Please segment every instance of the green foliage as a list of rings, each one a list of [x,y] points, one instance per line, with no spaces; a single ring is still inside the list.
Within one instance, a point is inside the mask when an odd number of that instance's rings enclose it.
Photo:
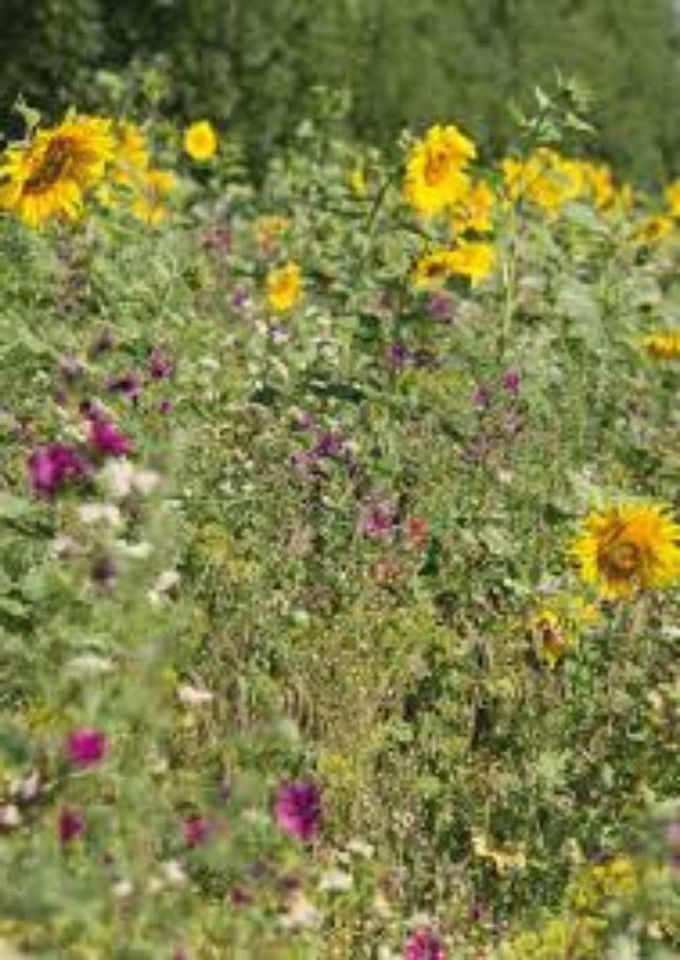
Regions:
[[[168,219],[150,227],[133,219],[125,203],[89,206],[83,220],[31,231],[7,214],[0,217],[0,479],[0,875],[0,936],[32,956],[126,960],[165,957],[303,960],[398,956],[423,911],[455,960],[480,957],[600,960],[623,951],[665,960],[680,948],[677,875],[668,867],[678,852],[678,758],[677,591],[642,594],[632,602],[602,602],[579,581],[565,550],[580,518],[599,502],[629,496],[677,502],[677,364],[655,363],[640,346],[643,334],[672,324],[680,297],[678,225],[656,245],[638,239],[652,196],[630,210],[577,197],[549,216],[526,201],[496,203],[493,240],[497,266],[479,286],[451,277],[432,295],[411,282],[413,263],[425,250],[452,242],[447,217],[424,222],[406,209],[399,187],[401,167],[336,135],[343,99],[308,91],[325,126],[307,121],[267,169],[259,191],[247,184],[228,150],[199,167],[174,156],[179,182]],[[313,779],[321,788],[325,820],[314,844],[287,835],[271,809],[276,788],[292,779]],[[548,663],[531,625],[537,610],[560,597],[597,607],[555,664]],[[47,497],[32,490],[26,471],[37,449],[58,440],[87,455],[91,471]],[[580,128],[580,92],[564,83],[522,127],[528,150]],[[267,301],[267,279],[289,259],[300,265],[304,283],[300,302],[278,314]],[[72,762],[67,737],[85,727],[106,734],[107,754],[86,768]],[[91,424],[105,415],[134,443],[125,458],[93,447]],[[77,835],[64,838],[64,812],[83,816]],[[474,172],[500,190],[501,172],[479,165]],[[206,836],[186,838],[191,817],[205,818]],[[154,350],[173,360],[170,368],[153,372]],[[360,166],[366,190],[348,178]]]

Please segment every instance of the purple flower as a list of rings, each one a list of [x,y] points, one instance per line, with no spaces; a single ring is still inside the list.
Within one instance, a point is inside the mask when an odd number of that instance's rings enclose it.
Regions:
[[[284,832],[306,843],[312,841],[317,835],[320,829],[322,821],[322,811],[320,791],[316,784],[310,781],[298,781],[281,784],[277,790],[274,802],[274,813],[277,824]]]
[[[491,392],[485,385],[481,384],[475,388],[472,397],[472,403],[476,408],[481,410],[486,409],[490,406],[491,400]]]
[[[317,457],[326,458],[335,458],[339,457],[343,454],[345,441],[341,435],[330,431],[326,431],[318,435],[316,443],[311,453]]]
[[[174,369],[174,365],[171,359],[166,353],[156,347],[151,353],[148,362],[148,366],[149,372],[152,378],[157,380],[166,379],[172,376]]]
[[[519,371],[515,369],[509,369],[504,374],[501,381],[503,389],[515,396],[519,391],[521,376]]]
[[[70,734],[66,744],[67,752],[70,762],[74,766],[83,768],[95,765],[103,759],[106,753],[107,747],[106,737],[102,732],[90,727],[82,727]]]
[[[171,413],[174,407],[172,401],[168,399],[162,399],[157,405],[157,412],[163,415],[167,415]]]
[[[133,448],[132,441],[117,429],[113,423],[99,414],[91,418],[89,438],[90,444],[100,453],[115,457],[124,456],[130,453]]]
[[[450,295],[442,291],[435,291],[428,296],[427,307],[429,315],[434,319],[440,321],[446,321],[452,318],[455,302],[454,298]]]
[[[245,308],[250,302],[250,297],[248,291],[243,288],[238,288],[233,291],[230,300],[231,306],[237,309]]]
[[[213,829],[213,826],[207,818],[199,814],[191,814],[184,819],[182,823],[182,833],[185,844],[191,848],[195,848],[205,843]]]
[[[110,379],[107,385],[109,392],[122,394],[128,397],[134,401],[138,398],[140,390],[140,379],[134,372],[127,372]]]
[[[58,834],[61,845],[65,846],[83,834],[86,827],[86,822],[84,817],[79,811],[66,807],[61,809],[58,820]]]
[[[389,345],[385,352],[385,357],[387,364],[396,370],[400,370],[404,368],[410,359],[410,352],[404,343],[396,342]]]
[[[362,510],[359,521],[359,530],[367,536],[375,538],[384,538],[391,534],[395,525],[396,517],[396,510],[393,504],[387,501],[373,501]]]
[[[68,445],[60,443],[53,443],[48,445],[36,448],[30,456],[28,462],[28,469],[31,486],[37,495],[52,497],[65,482],[85,478],[89,472],[89,465],[76,449]]]
[[[440,940],[426,927],[418,927],[408,939],[405,945],[403,955],[403,960],[446,960],[446,954]]]

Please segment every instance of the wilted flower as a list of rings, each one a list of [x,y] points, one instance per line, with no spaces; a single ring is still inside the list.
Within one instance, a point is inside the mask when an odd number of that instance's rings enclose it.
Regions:
[[[88,463],[76,449],[68,445],[60,443],[54,443],[39,447],[30,455],[28,462],[28,468],[31,485],[36,494],[50,497],[54,495],[64,483],[89,476],[90,468]]]
[[[60,842],[64,847],[83,834],[86,828],[86,822],[82,813],[77,810],[66,807],[59,812],[58,823],[58,834]]]
[[[129,397],[133,401],[137,399],[140,391],[140,379],[134,372],[126,372],[110,379],[107,385],[108,392],[122,394]]]
[[[174,365],[170,357],[160,349],[155,348],[150,355],[148,362],[148,369],[153,379],[168,379],[172,374],[174,369]]]
[[[472,402],[475,407],[481,410],[486,409],[490,406],[491,400],[491,393],[488,387],[480,383],[475,389],[472,396]]]
[[[312,841],[317,835],[320,829],[322,821],[322,811],[320,791],[316,784],[310,781],[298,781],[281,784],[276,793],[274,804],[274,813],[278,826],[286,833],[306,843]]]
[[[503,388],[508,392],[514,395],[518,393],[520,385],[521,377],[519,371],[511,368],[504,373],[501,383]]]
[[[76,730],[69,735],[66,745],[69,761],[74,766],[83,768],[95,765],[103,759],[107,750],[107,743],[105,735],[95,728],[85,727]]]
[[[403,955],[403,960],[446,960],[446,953],[442,944],[438,937],[427,927],[418,927],[411,935],[408,939],[405,945]]]

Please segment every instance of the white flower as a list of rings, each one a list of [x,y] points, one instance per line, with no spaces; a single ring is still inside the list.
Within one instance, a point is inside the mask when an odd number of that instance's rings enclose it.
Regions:
[[[336,869],[332,869],[321,875],[318,886],[319,891],[326,892],[347,892],[353,887],[353,880],[352,875],[348,872]]]
[[[12,829],[18,827],[21,822],[21,815],[17,805],[9,803],[11,804],[0,805],[0,830],[5,829]]]
[[[115,499],[122,500],[135,492],[147,497],[158,485],[161,477],[153,471],[138,468],[125,458],[116,458],[109,461],[101,472],[103,482],[110,495]]]
[[[373,845],[357,839],[353,839],[347,843],[346,848],[348,852],[357,856],[367,859],[372,859],[375,853],[375,849]]]
[[[205,688],[196,687],[190,684],[182,684],[177,691],[178,698],[183,705],[190,707],[202,706],[211,702],[214,700],[214,694]]]
[[[119,527],[122,523],[122,518],[119,510],[117,506],[113,504],[101,503],[86,503],[78,506],[78,514],[82,522],[89,525],[99,523],[105,523],[113,527]]]

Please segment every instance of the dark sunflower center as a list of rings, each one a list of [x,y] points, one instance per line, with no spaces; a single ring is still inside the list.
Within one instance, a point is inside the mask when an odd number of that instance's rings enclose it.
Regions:
[[[629,579],[639,572],[642,561],[640,549],[637,545],[626,541],[615,541],[603,549],[601,557],[601,564],[614,578]]]
[[[72,148],[71,141],[67,138],[55,138],[50,142],[40,163],[27,180],[24,186],[24,190],[29,193],[42,193],[54,186],[64,174],[72,158]]]

